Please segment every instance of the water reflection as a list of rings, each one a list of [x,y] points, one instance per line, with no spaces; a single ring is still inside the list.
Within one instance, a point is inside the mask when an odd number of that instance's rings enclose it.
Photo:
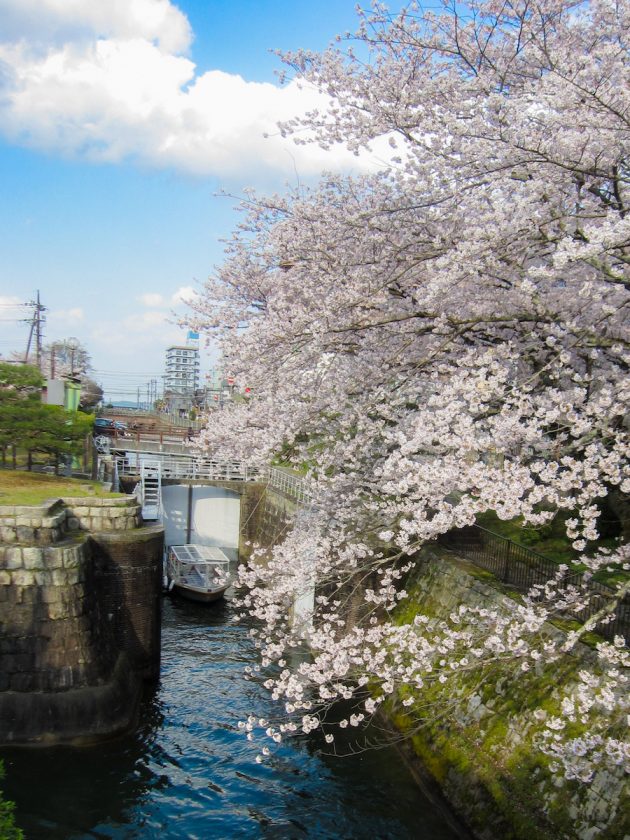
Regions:
[[[59,840],[67,838],[312,838],[386,838],[424,840],[452,840],[457,836],[420,792],[392,749],[340,759],[320,755],[316,738],[303,738],[282,746],[267,765],[255,763],[256,752],[237,729],[237,722],[249,713],[269,718],[273,710],[267,693],[256,682],[244,680],[243,666],[253,660],[253,649],[246,627],[236,623],[229,603],[206,606],[166,598],[164,610],[161,684],[144,699],[140,728],[131,735],[95,747],[3,750],[7,775],[5,793],[17,803],[17,818],[28,840]]]

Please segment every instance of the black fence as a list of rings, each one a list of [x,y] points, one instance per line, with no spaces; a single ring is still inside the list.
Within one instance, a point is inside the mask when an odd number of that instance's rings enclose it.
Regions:
[[[527,592],[534,584],[543,584],[556,576],[559,564],[549,558],[479,526],[471,526],[448,532],[439,539],[440,545],[461,555],[478,566],[494,574],[500,581],[521,591]],[[610,640],[619,635],[625,639],[626,645],[630,645],[630,598],[627,594],[623,599],[619,600],[611,614],[611,620],[597,625],[596,633]],[[596,581],[589,580],[587,586],[590,596],[588,605],[579,613],[572,613],[566,616],[584,623],[619,598],[612,589]],[[584,582],[584,574],[568,571],[561,581],[566,585],[581,586]]]

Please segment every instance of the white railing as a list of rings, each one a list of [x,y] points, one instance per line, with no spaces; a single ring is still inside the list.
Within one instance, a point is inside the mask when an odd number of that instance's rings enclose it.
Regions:
[[[311,498],[306,482],[301,476],[297,476],[287,472],[280,468],[270,466],[267,470],[267,484],[275,489],[279,490],[301,502],[310,502]]]
[[[192,479],[222,481],[257,481],[264,480],[260,470],[238,461],[224,461],[213,459],[179,458],[163,453],[159,459],[162,479]],[[120,475],[138,475],[144,460],[141,452],[131,457],[129,453],[126,457],[122,456],[117,457],[118,470]],[[155,454],[148,453],[151,461],[155,461]]]
[[[159,454],[159,461],[162,479],[194,479],[216,481],[256,481],[265,483],[270,487],[283,493],[299,502],[310,503],[311,497],[307,483],[303,477],[295,475],[277,467],[270,467],[263,469],[252,467],[241,461],[225,461],[211,458],[183,457],[164,452]],[[115,460],[118,475],[138,475],[145,461],[155,463],[157,459],[155,453],[128,452],[126,456],[119,455]]]
[[[158,520],[161,515],[162,504],[161,483],[161,462],[153,460],[144,460],[141,465],[141,482],[140,480],[141,493],[142,515],[144,520]]]

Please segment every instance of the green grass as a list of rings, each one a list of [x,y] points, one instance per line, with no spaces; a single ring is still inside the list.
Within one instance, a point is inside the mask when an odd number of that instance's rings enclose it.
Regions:
[[[0,505],[38,505],[50,499],[68,497],[117,497],[122,494],[106,492],[99,482],[80,479],[65,478],[36,473],[8,470],[0,470]]]

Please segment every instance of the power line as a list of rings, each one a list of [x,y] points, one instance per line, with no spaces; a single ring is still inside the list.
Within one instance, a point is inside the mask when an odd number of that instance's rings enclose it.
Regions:
[[[137,377],[135,378],[160,377],[163,373],[163,371],[151,371],[147,372],[141,371],[104,371],[97,369],[93,369],[93,373],[103,376],[112,377],[110,376],[123,377]]]

